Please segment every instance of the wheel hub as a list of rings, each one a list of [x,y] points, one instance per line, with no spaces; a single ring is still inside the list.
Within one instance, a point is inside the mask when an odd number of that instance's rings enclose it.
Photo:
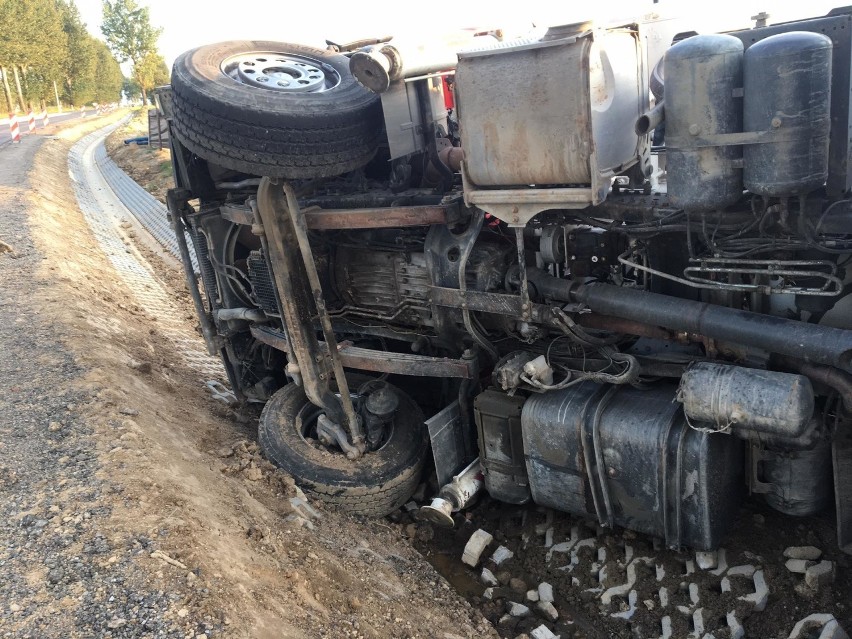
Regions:
[[[242,84],[269,90],[294,93],[323,92],[336,86],[340,81],[340,76],[334,69],[315,59],[298,55],[266,52],[240,54],[229,58],[222,63],[222,72]]]

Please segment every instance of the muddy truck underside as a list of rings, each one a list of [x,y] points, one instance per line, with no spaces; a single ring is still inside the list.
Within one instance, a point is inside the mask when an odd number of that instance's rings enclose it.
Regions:
[[[448,526],[479,489],[510,505],[530,502],[652,535],[671,547],[718,548],[748,492],[784,513],[798,517],[836,508],[838,545],[852,553],[852,297],[846,268],[852,256],[852,167],[849,163],[852,14],[839,9],[824,17],[736,32],[679,38],[658,62],[645,50],[642,24],[599,27],[587,23],[554,27],[522,40],[499,42],[494,33],[456,36],[424,45],[389,39],[317,48],[271,42],[228,42],[188,51],[174,65],[171,87],[158,93],[170,122],[177,185],[167,201],[209,352],[220,354],[239,401],[264,404],[258,439],[266,454],[314,495],[358,514],[385,515],[405,503],[427,471],[438,495],[420,516]],[[192,267],[190,249],[197,257],[201,286]]]

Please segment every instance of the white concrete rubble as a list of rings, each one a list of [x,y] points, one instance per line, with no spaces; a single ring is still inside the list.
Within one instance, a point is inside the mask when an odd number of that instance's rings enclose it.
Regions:
[[[819,560],[822,554],[821,550],[813,546],[792,546],[785,549],[783,554],[785,558],[815,561]]]
[[[513,552],[504,546],[501,545],[496,549],[491,558],[494,563],[499,566],[504,562],[510,559],[514,556]]]
[[[717,552],[717,558],[718,566],[714,569],[709,572],[715,576],[720,576],[724,574],[728,569],[727,559],[726,555],[726,551],[724,548],[720,548]]]
[[[601,596],[601,602],[605,605],[609,605],[613,597],[626,595],[632,588],[636,581],[637,577],[636,567],[638,563],[643,563],[647,566],[653,565],[653,560],[648,557],[635,557],[627,566],[626,571],[627,581],[622,584],[608,588],[604,592]]]
[[[535,589],[530,589],[526,594],[526,599],[531,602],[538,602],[540,599],[539,592]]]
[[[530,615],[530,608],[523,604],[515,602],[508,601],[506,604],[506,609],[507,613],[513,617],[525,617]]]
[[[673,630],[671,618],[670,616],[664,616],[661,620],[661,627],[662,633],[658,639],[670,639],[673,635]]]
[[[552,602],[546,601],[539,601],[536,607],[545,617],[552,622],[557,620],[559,616],[558,612]]]
[[[487,568],[483,568],[480,577],[481,582],[485,585],[491,587],[498,586],[499,582],[495,575]]]
[[[807,585],[813,588],[818,588],[833,582],[834,580],[834,565],[832,561],[824,560],[810,567],[805,571],[805,581]]]
[[[753,579],[755,590],[752,594],[739,597],[740,600],[753,604],[755,611],[760,612],[764,610],[767,604],[769,595],[769,590],[764,578],[764,574],[762,570],[758,570],[753,574]]]
[[[709,570],[717,567],[718,563],[718,554],[714,551],[698,551],[696,554],[696,563],[701,570]]]
[[[816,639],[849,639],[849,635],[840,627],[839,623],[832,614],[812,614],[796,623],[788,639],[809,639],[816,636],[813,633],[814,630],[822,630]]]
[[[469,566],[474,567],[479,563],[481,556],[485,549],[493,540],[493,536],[489,533],[481,529],[477,529],[473,534],[465,546],[462,557],[462,562]]]
[[[745,636],[745,629],[739,621],[735,611],[727,612],[726,619],[730,634],[730,639],[743,639]]]
[[[618,618],[626,620],[630,620],[636,612],[637,608],[638,594],[636,590],[631,590],[628,596],[628,608],[626,610],[611,614],[611,617]]]
[[[804,559],[792,558],[785,561],[785,566],[788,571],[799,574],[805,574],[807,569],[816,562]]]
[[[552,633],[546,625],[542,624],[530,632],[530,639],[559,639],[559,636]]]
[[[538,587],[538,596],[540,601],[545,602],[553,602],[554,600],[553,588],[550,583],[545,582],[541,582]]]

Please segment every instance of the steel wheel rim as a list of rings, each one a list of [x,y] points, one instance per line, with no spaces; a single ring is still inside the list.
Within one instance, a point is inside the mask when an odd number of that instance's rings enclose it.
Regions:
[[[274,91],[289,93],[314,93],[327,91],[337,86],[341,80],[339,73],[332,67],[315,59],[295,54],[270,52],[250,52],[229,57],[221,65],[222,73],[243,85]]]

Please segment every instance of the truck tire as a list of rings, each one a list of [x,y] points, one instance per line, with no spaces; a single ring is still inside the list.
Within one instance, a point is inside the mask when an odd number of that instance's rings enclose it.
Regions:
[[[382,517],[401,507],[410,497],[418,486],[429,447],[423,413],[417,404],[404,393],[399,393],[400,403],[393,430],[383,446],[353,462],[340,453],[331,451],[311,442],[306,435],[320,410],[309,402],[302,388],[295,384],[287,384],[276,392],[265,405],[260,418],[258,442],[263,452],[272,462],[289,473],[305,492],[322,501],[354,514],[372,517]]]
[[[173,131],[182,144],[201,158],[222,167],[254,175],[294,179],[330,177],[362,167],[375,155],[382,130],[380,97],[361,87],[350,73],[348,58],[331,51],[298,45],[265,41],[230,41],[196,48],[181,55],[174,63],[171,79],[173,92]]]

